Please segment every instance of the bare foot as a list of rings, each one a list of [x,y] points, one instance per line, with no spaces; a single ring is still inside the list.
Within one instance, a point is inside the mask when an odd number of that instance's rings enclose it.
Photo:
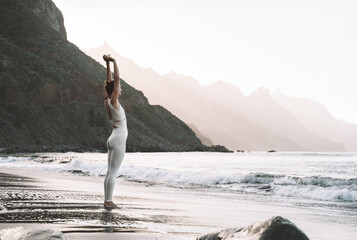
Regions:
[[[109,210],[114,209],[119,209],[119,208],[116,204],[111,201],[110,202],[106,201],[104,201],[104,208]]]

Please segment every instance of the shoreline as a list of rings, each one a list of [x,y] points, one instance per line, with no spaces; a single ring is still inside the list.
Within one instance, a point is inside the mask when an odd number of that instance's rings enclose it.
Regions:
[[[51,173],[50,177],[43,172],[34,175],[31,171],[20,169],[2,168],[0,171],[0,193],[1,199],[0,204],[7,209],[0,212],[0,230],[21,226],[30,227],[33,229],[51,229],[62,232],[67,240],[82,239],[96,239],[100,238],[109,239],[114,239],[119,236],[128,239],[183,239],[173,236],[169,236],[165,233],[152,231],[144,227],[140,227],[140,221],[149,221],[142,217],[134,214],[126,214],[133,209],[147,209],[137,202],[145,201],[145,198],[139,199],[132,196],[115,196],[122,209],[107,211],[103,208],[101,199],[102,197],[101,190],[97,185],[102,183],[88,177],[78,176],[71,176],[68,174]],[[109,232],[112,236],[108,236]]]
[[[80,153],[87,152],[100,153],[104,153],[108,151],[105,144],[101,149],[97,148],[81,145],[63,145],[47,146],[43,145],[39,146],[35,145],[28,145],[24,146],[0,147],[0,155],[23,154],[48,153],[58,152],[56,153],[75,152]],[[213,145],[209,146],[201,144],[203,146],[194,146],[190,149],[186,148],[180,148],[180,146],[176,146],[175,148],[170,147],[166,148],[157,146],[151,147],[145,147],[139,148],[127,146],[126,153],[132,152],[131,153],[141,152],[143,153],[158,152],[214,152],[231,153],[235,151],[228,149],[224,146],[220,145]]]
[[[7,213],[0,211],[0,230],[12,226],[21,226],[48,227],[65,232],[66,239],[94,239],[100,237],[104,239],[113,239],[114,235],[123,235],[134,238],[140,235],[140,239],[195,239],[201,235],[233,227],[245,227],[255,222],[264,220],[277,215],[287,218],[293,222],[312,239],[347,239],[352,240],[357,231],[351,224],[335,224],[331,215],[326,213],[327,209],[316,209],[306,206],[281,206],[277,203],[259,202],[253,202],[249,200],[233,199],[228,196],[218,194],[207,189],[196,189],[172,188],[160,185],[153,185],[143,182],[128,181],[118,177],[114,197],[114,201],[124,208],[108,213],[102,208],[103,196],[103,179],[99,177],[83,176],[62,172],[49,172],[26,169],[4,167],[0,171],[2,177],[0,183],[1,204],[8,208]],[[14,217],[18,221],[12,221],[8,217],[4,219],[5,215]],[[9,197],[4,199],[4,194]]]

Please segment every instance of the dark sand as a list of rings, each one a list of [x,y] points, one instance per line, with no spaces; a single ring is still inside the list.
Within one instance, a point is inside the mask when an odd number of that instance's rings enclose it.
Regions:
[[[39,173],[36,177],[32,177],[33,173],[27,170],[5,169],[0,169],[0,203],[6,210],[0,211],[0,230],[12,227],[23,226],[36,229],[40,228],[57,230],[62,231],[68,240],[75,239],[166,239],[183,239],[179,237],[175,238],[175,233],[163,233],[151,231],[145,227],[139,227],[142,222],[154,224],[156,223],[165,224],[169,221],[176,221],[174,217],[151,214],[146,216],[139,212],[141,211],[145,212],[166,211],[172,212],[172,209],[155,209],[155,207],[147,207],[135,202],[142,201],[147,201],[147,199],[138,199],[134,197],[127,197],[123,196],[117,197],[121,209],[109,211],[103,209],[103,195],[97,191],[97,181],[91,182],[89,177],[77,177],[66,174],[62,175],[55,173],[49,173],[46,177],[46,173]],[[93,188],[92,191],[87,191],[91,184]],[[137,213],[135,217],[132,213],[133,211]],[[87,186],[82,188],[83,184]]]
[[[273,216],[282,216],[294,222],[310,239],[319,240],[354,240],[357,234],[354,221],[355,216],[349,216],[346,210],[346,217],[337,219],[333,212],[327,212],[324,208],[304,206],[283,206],[279,203],[259,202],[241,199],[232,199],[231,196],[220,195],[207,189],[185,189],[135,182],[131,182],[118,178],[113,200],[123,208],[117,210],[107,211],[102,208],[103,200],[103,178],[75,175],[68,173],[44,172],[36,170],[8,168],[1,168],[0,173],[0,204],[7,209],[0,211],[0,230],[20,226],[51,229],[62,231],[68,240],[101,239],[159,239],[194,239],[199,235],[212,232],[231,227],[244,227],[258,221],[263,221]]]

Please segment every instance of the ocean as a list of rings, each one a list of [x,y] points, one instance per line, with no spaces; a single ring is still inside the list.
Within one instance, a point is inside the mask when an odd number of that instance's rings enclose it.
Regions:
[[[211,191],[224,192],[238,198],[240,194],[249,195],[254,198],[277,199],[282,198],[286,200],[301,201],[310,200],[316,203],[339,203],[347,205],[357,203],[357,153],[300,153],[296,152],[264,153],[259,152],[245,153],[218,153],[187,152],[183,153],[127,153],[120,169],[118,177],[133,181],[147,182],[151,184],[163,184],[174,187],[187,188],[206,188]],[[69,153],[50,153],[30,154],[26,156],[9,156],[0,158],[0,166],[60,172],[69,172],[75,174],[95,176],[101,177],[105,175],[107,166],[107,155],[102,153]]]
[[[347,226],[351,229],[357,229],[357,153],[293,152],[275,152],[271,153],[261,152],[230,153],[192,152],[185,152],[181,153],[126,153],[125,157],[118,174],[118,178],[124,181],[141,183],[150,186],[163,186],[172,190],[181,189],[194,193],[199,192],[206,197],[211,197],[222,202],[234,199],[277,206],[281,209],[287,207],[308,212],[320,222],[325,222],[342,226]],[[0,167],[29,169],[50,172],[55,172],[99,178],[104,178],[107,166],[107,153],[69,153],[43,153],[20,155],[4,156],[0,158]]]

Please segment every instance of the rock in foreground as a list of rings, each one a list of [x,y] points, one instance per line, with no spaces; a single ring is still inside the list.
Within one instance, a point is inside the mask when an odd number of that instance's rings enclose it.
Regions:
[[[12,240],[16,239],[25,240],[64,240],[66,239],[62,232],[53,230],[51,229],[36,229],[26,228],[21,226],[19,227],[9,228],[1,230],[0,233],[0,239],[3,240]]]
[[[209,234],[198,237],[197,240],[235,240],[233,239],[240,240],[309,240],[309,238],[293,223],[283,217],[277,216],[278,217],[273,217],[263,222],[259,222],[248,226],[244,228],[235,228],[225,229],[219,232]]]

